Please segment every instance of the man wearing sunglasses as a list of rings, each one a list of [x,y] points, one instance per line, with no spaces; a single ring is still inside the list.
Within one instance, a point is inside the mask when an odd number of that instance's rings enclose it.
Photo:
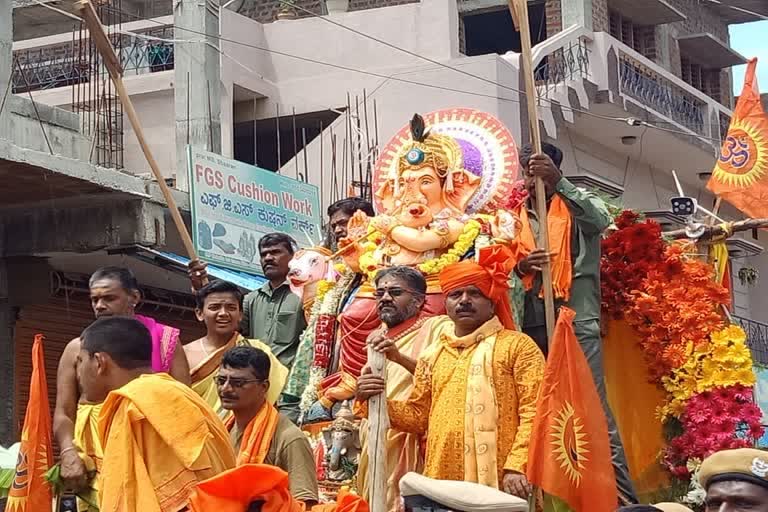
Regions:
[[[369,336],[368,343],[377,351],[385,354],[390,362],[385,369],[386,392],[388,400],[405,400],[410,395],[413,385],[413,375],[418,357],[433,338],[420,333],[429,316],[424,313],[424,307],[427,285],[425,278],[418,270],[405,266],[395,266],[379,271],[374,281],[378,316],[382,323],[381,327]],[[386,454],[386,473],[388,477],[387,505],[389,511],[397,511],[400,500],[398,485],[400,478],[408,472],[421,472],[423,465],[423,455],[420,448],[421,435],[390,429],[387,435]],[[366,497],[369,489],[367,439],[363,438],[363,446],[358,474],[358,484]],[[444,316],[430,320],[432,329],[438,328],[433,322],[448,321]],[[361,432],[367,432],[367,426],[364,422],[361,426]]]
[[[318,488],[315,464],[311,448],[305,434],[292,423],[290,419],[280,413],[267,399],[270,383],[269,379],[271,363],[267,353],[250,346],[237,346],[227,351],[223,356],[220,369],[215,379],[222,408],[233,412],[226,424],[237,455],[237,465],[250,464],[265,464],[279,467],[288,473],[291,496],[306,503],[308,509],[318,501]]]

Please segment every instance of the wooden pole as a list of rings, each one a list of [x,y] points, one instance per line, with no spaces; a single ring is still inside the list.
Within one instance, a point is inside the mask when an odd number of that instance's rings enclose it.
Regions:
[[[528,11],[527,0],[508,0],[511,14],[516,27],[518,26],[522,44],[521,63],[521,71],[524,75],[528,115],[531,131],[531,140],[535,153],[541,153],[542,149],[541,138],[536,101],[536,93],[532,60],[532,48],[528,18]],[[536,211],[539,223],[538,245],[549,253],[550,249],[549,244],[547,220],[547,203],[545,186],[542,179],[537,176],[535,183]],[[549,262],[542,266],[542,283],[545,307],[545,315],[548,338],[553,335],[555,323],[555,314],[551,267]]]
[[[115,86],[118,96],[129,119],[142,150],[149,164],[164,197],[175,225],[178,230],[189,258],[194,261],[198,259],[192,240],[169,188],[147,143],[135,109],[122,81],[122,67],[107,36],[103,26],[90,0],[80,0],[76,5],[103,60],[105,66]]]
[[[763,229],[768,228],[768,218],[755,218],[736,222],[729,224],[719,224],[706,226],[703,234],[698,239],[699,242],[722,236],[730,236],[735,233],[739,232],[748,231],[754,229]],[[686,229],[677,229],[679,230],[668,231],[661,233],[665,238],[674,239],[682,239],[687,238]]]
[[[387,434],[389,427],[386,392],[370,398],[368,403],[369,411],[368,451],[369,463],[368,481],[370,482],[368,499],[371,512],[387,512],[387,483],[389,477],[386,466],[386,452]],[[368,348],[368,364],[373,374],[385,378],[385,373],[387,361],[385,354],[375,351],[370,344]]]

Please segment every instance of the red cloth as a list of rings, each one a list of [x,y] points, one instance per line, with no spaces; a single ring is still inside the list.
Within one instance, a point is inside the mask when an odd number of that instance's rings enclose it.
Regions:
[[[515,264],[515,259],[512,250],[505,245],[493,245],[480,249],[478,263],[471,259],[461,261],[445,268],[439,275],[440,286],[445,295],[456,289],[474,285],[487,297],[494,303],[497,315],[506,329],[515,329],[513,317],[508,295],[509,285],[509,276]]]

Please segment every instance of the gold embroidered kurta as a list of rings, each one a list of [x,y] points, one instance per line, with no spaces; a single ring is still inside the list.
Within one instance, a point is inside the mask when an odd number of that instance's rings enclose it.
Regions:
[[[391,427],[401,431],[427,435],[427,443],[424,475],[432,478],[464,481],[465,411],[467,400],[467,386],[472,355],[478,346],[474,345],[465,349],[456,349],[445,345],[432,364],[426,356],[419,359],[414,378],[414,390],[407,401],[388,401]],[[492,381],[497,402],[498,418],[497,442],[498,482],[502,481],[504,470],[525,473],[529,443],[536,405],[536,400],[544,369],[544,358],[538,347],[528,336],[516,331],[502,330],[496,336],[492,362]]]

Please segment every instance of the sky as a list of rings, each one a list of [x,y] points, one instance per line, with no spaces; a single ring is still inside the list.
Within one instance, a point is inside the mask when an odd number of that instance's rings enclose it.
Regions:
[[[731,46],[746,58],[758,57],[758,83],[762,93],[768,93],[768,38],[766,34],[768,30],[768,20],[730,26]],[[737,95],[741,93],[746,65],[733,67],[733,80],[734,92]]]

